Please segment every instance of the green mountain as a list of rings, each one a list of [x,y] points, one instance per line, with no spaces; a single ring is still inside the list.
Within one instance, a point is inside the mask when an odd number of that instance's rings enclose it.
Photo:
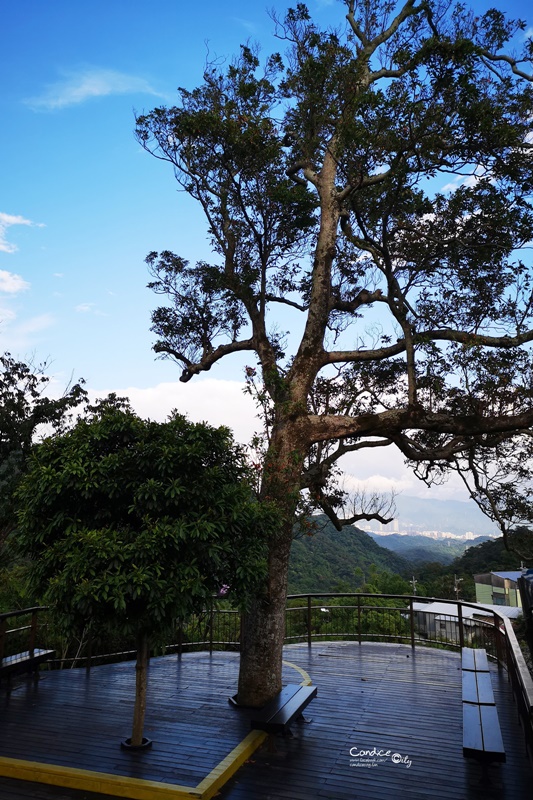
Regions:
[[[493,571],[512,570],[519,570],[521,564],[520,557],[516,554],[505,549],[503,537],[500,537],[469,548],[464,554],[453,562],[453,568],[458,573],[472,575]],[[531,567],[533,564],[529,562],[525,566]]]
[[[461,557],[467,549],[486,540],[486,537],[479,537],[473,540],[465,541],[456,541],[451,539],[437,540],[420,535],[381,534],[370,532],[369,535],[381,546],[390,550],[406,559],[413,565],[428,562],[436,562],[444,565],[451,564],[455,558]]]
[[[366,533],[352,526],[348,526],[339,532],[326,517],[313,518],[319,528],[313,535],[295,539],[292,545],[289,569],[289,594],[312,592],[335,592],[341,582],[347,590],[354,591],[364,581],[361,569],[366,579],[374,568],[380,571],[401,574],[409,571],[410,565],[404,558],[379,545]]]

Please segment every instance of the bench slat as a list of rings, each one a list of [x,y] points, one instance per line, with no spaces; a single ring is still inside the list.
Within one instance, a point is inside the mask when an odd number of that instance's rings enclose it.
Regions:
[[[302,713],[305,708],[317,694],[317,687],[288,685],[265,707],[259,711],[251,721],[251,728],[267,731],[271,733],[284,732],[293,720]]]
[[[488,672],[489,670],[489,665],[486,651],[483,649],[477,649],[466,647],[462,647],[462,669],[465,670]]]
[[[462,697],[463,703],[481,704],[494,705],[495,703],[491,682],[490,673],[480,672],[473,672],[464,670],[462,674]]]
[[[483,737],[481,727],[481,717],[478,705],[466,703],[463,703],[463,755],[467,757],[478,757],[479,753],[483,751]]]
[[[506,758],[504,748],[496,707],[487,705],[479,706],[483,736],[484,751],[492,760],[505,762]]]
[[[474,649],[475,668],[477,672],[489,672],[489,665],[486,651],[482,649]]]
[[[467,647],[462,647],[462,669],[475,671],[475,664],[474,649]]]
[[[477,672],[476,677],[479,703],[485,705],[495,705],[495,701],[492,686],[490,674],[485,672]]]
[[[273,700],[261,709],[259,711],[259,717],[268,720],[277,714],[294,696],[300,688],[298,685],[288,685],[283,688]]]

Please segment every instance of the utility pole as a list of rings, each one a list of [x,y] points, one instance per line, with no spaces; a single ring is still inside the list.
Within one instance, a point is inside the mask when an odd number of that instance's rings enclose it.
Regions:
[[[460,599],[459,598],[460,587],[459,584],[464,580],[461,578],[457,578],[457,575],[454,575],[454,591],[456,600]]]
[[[413,591],[413,595],[416,596],[417,593],[416,588],[417,582],[414,576],[413,574],[411,582]]]

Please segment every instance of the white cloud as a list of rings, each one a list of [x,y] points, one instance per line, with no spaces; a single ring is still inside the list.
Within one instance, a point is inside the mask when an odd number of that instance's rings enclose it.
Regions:
[[[15,321],[17,316],[12,310],[4,308],[0,308],[0,351],[8,351],[14,353],[23,353],[30,349],[33,349],[38,343],[40,333],[45,330],[51,327],[55,324],[55,319],[50,313],[44,313],[25,320],[19,323]]]
[[[163,422],[174,409],[196,422],[206,421],[213,426],[225,425],[233,431],[236,441],[245,444],[249,443],[255,432],[261,430],[261,421],[256,415],[256,407],[251,397],[243,392],[244,382],[209,378],[196,378],[187,383],[168,382],[147,388],[130,387],[120,388],[116,387],[89,392],[91,398],[104,397],[112,391],[119,396],[128,397],[134,409],[141,417]],[[345,471],[344,484],[346,490],[356,491],[364,488],[369,492],[377,492],[387,495],[392,491],[410,496],[429,498],[466,500],[463,483],[453,474],[447,484],[430,489],[420,482],[406,465],[402,454],[392,447],[369,449],[345,456],[338,465]]]
[[[139,93],[162,96],[143,78],[109,69],[86,67],[76,70],[63,72],[62,78],[56,82],[46,86],[41,94],[25,100],[25,104],[35,111],[48,111],[61,109],[80,104],[94,98],[116,95],[135,94]]]
[[[40,223],[35,223],[19,215],[13,215],[2,212],[0,212],[0,252],[13,253],[17,251],[17,246],[7,240],[6,234],[9,227],[19,225],[40,227],[44,227],[44,225]]]
[[[8,323],[12,322],[16,317],[16,313],[11,309],[0,305],[0,333],[3,327]]]
[[[241,26],[251,35],[257,35],[257,26],[252,22],[248,20],[238,17],[233,17],[234,22]]]
[[[174,409],[196,422],[206,421],[213,426],[227,425],[234,433],[235,439],[245,445],[250,441],[254,433],[261,427],[252,398],[243,392],[244,383],[236,381],[210,379],[195,379],[189,383],[173,382],[163,383],[147,388],[129,387],[90,392],[91,397],[104,397],[112,390],[119,396],[128,397],[135,411],[142,417],[161,421],[165,420]]]
[[[29,288],[30,284],[19,275],[4,270],[0,270],[0,292],[14,294]]]
[[[17,335],[24,337],[30,336],[48,328],[55,324],[55,318],[49,313],[44,313],[33,317],[22,323],[17,328]]]
[[[91,302],[85,302],[87,303],[81,303],[74,308],[77,313],[90,314],[101,317],[108,315],[98,309],[95,303]]]

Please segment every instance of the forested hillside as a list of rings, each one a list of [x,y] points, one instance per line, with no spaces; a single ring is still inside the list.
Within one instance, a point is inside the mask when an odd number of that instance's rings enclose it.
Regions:
[[[371,532],[368,534],[381,546],[391,550],[414,564],[419,564],[425,562],[437,562],[444,565],[452,563],[454,559],[460,557],[467,549],[486,540],[486,537],[479,537],[473,541],[445,539],[436,540],[422,535],[380,534]]]
[[[295,539],[292,544],[289,572],[289,593],[345,591],[354,591],[367,581],[371,572],[375,570],[398,574],[408,574],[410,564],[403,558],[380,546],[367,534],[350,525],[339,532],[325,517],[318,517],[317,530],[313,535]]]
[[[476,546],[468,548],[462,556],[456,559],[453,563],[454,569],[458,572],[473,575],[486,572],[504,570],[515,570],[520,569],[521,561],[519,556],[515,553],[507,551],[504,546],[503,537],[485,542]],[[532,566],[532,564],[528,564],[525,566]]]

